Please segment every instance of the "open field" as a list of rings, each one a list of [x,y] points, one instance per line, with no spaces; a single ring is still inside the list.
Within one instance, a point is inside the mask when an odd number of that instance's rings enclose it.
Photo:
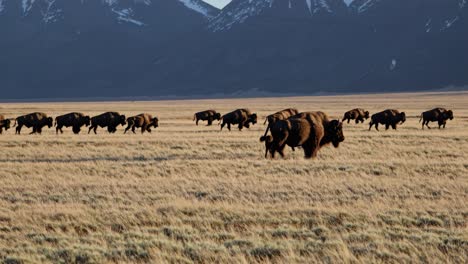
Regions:
[[[259,262],[302,263],[309,262],[341,263],[382,262],[467,263],[468,256],[468,92],[439,94],[406,94],[253,99],[143,102],[0,104],[0,113],[10,117],[35,111],[43,111],[53,116],[73,111],[81,111],[92,115],[113,110],[129,115],[145,112],[157,114],[161,125],[151,134],[124,134],[121,126],[116,134],[110,135],[103,129],[98,129],[98,135],[73,135],[70,128],[63,135],[55,136],[55,129],[46,129],[42,135],[16,135],[13,128],[0,136],[0,259],[12,263],[28,262],[81,263],[148,262],[160,263],[223,262],[236,263]],[[345,124],[344,131],[346,139],[337,150],[330,146],[322,149],[317,160],[304,160],[302,150],[291,151],[288,147],[286,160],[267,160],[263,158],[264,146],[258,141],[265,129],[263,116],[287,107],[295,107],[302,111],[323,110],[333,117],[341,117],[344,111],[357,107],[366,108],[372,113],[391,107],[405,111],[409,119],[398,131],[367,131],[368,124]],[[260,115],[259,123],[250,129],[219,132],[219,127],[195,126],[192,120],[193,112],[213,108],[223,113],[242,107],[248,107]],[[455,119],[448,122],[446,130],[420,130],[419,113],[437,106],[454,109]]]

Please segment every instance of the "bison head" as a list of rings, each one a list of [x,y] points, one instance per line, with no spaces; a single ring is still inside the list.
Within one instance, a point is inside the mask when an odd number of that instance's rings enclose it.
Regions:
[[[449,110],[445,112],[445,119],[448,119],[453,120],[454,116],[453,118],[453,111],[451,110]]]
[[[4,130],[8,130],[10,127],[11,122],[10,119],[6,119],[4,120],[3,121],[3,127],[6,129]]]
[[[342,142],[346,139],[345,138],[343,134],[343,127],[342,122],[341,122],[338,120],[333,120],[328,124],[326,134],[327,132],[327,136],[331,141],[334,147],[337,148],[341,142]]]
[[[125,124],[126,126],[126,116],[124,115],[120,115],[120,119],[119,122],[120,120],[120,125],[124,126]]]
[[[90,126],[91,122],[91,120],[90,116],[84,116],[82,120],[84,125],[87,127]]]
[[[80,126],[74,126],[73,125],[72,130],[74,134],[79,134],[81,130]]]
[[[53,125],[53,118],[52,117],[48,117],[46,120],[46,125],[49,127],[47,128],[51,128]]]
[[[217,121],[221,120],[221,114],[219,113],[215,113],[214,116],[214,120],[219,120]]]
[[[364,118],[367,119],[368,119],[370,115],[369,111],[365,111],[364,114]]]
[[[400,123],[403,124],[406,120],[406,116],[405,112],[401,112],[398,117]]]
[[[257,114],[254,113],[254,114],[249,115],[249,120],[247,120],[253,124],[256,124],[257,122]]]
[[[156,128],[160,125],[158,123],[159,121],[157,117],[156,117],[154,117],[151,121],[151,125]]]

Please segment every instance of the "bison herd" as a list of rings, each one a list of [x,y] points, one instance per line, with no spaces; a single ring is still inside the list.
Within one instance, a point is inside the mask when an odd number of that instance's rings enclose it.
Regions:
[[[406,114],[392,108],[372,115],[367,111],[361,108],[357,108],[346,112],[341,120],[332,120],[323,112],[300,112],[292,107],[267,116],[264,123],[267,127],[264,135],[260,137],[260,141],[265,143],[265,158],[270,154],[273,159],[277,153],[284,158],[284,148],[289,145],[294,151],[296,147],[301,147],[306,158],[315,158],[320,148],[331,143],[336,148],[345,138],[343,134],[343,122],[354,120],[356,124],[362,123],[370,117],[369,130],[374,126],[377,131],[380,125],[385,125],[385,129],[397,129],[397,125],[403,124],[406,120]],[[108,112],[92,117],[76,112],[58,116],[54,119],[41,112],[36,112],[15,118],[13,127],[16,127],[15,134],[20,134],[23,127],[32,128],[31,134],[41,134],[43,128],[47,126],[49,128],[55,126],[57,134],[63,133],[63,128],[72,127],[73,133],[79,134],[83,126],[88,127],[88,135],[92,131],[97,134],[97,128],[107,128],[108,133],[115,133],[118,126],[126,126],[124,134],[131,130],[134,134],[136,129],[141,129],[141,133],[151,132],[151,128],[158,128],[158,118],[146,113],[126,118],[126,116],[116,112]],[[199,121],[207,121],[207,126],[211,126],[215,120],[220,122],[221,130],[226,126],[229,131],[232,125],[237,125],[239,130],[257,123],[257,114],[247,109],[238,109],[229,113],[222,115],[214,110],[208,110],[200,112],[194,114],[193,119],[198,126]],[[419,122],[422,122],[422,130],[426,127],[430,129],[429,122],[437,122],[439,128],[445,128],[447,120],[453,120],[453,111],[442,108],[435,108],[421,114]],[[11,127],[12,120],[0,115],[0,134]]]
[[[117,112],[107,112],[97,116],[92,117],[75,112],[55,117],[55,123],[53,118],[47,116],[47,114],[39,112],[32,113],[22,116],[16,118],[13,127],[16,127],[15,134],[21,134],[22,127],[32,128],[32,132],[29,134],[41,134],[43,128],[47,126],[49,128],[56,126],[56,134],[63,133],[63,128],[72,127],[73,134],[79,134],[83,126],[89,127],[88,134],[92,131],[97,135],[97,127],[106,128],[109,133],[115,133],[119,125],[123,126],[128,125],[124,133],[131,129],[134,134],[136,129],[141,127],[141,133],[147,132],[151,132],[151,127],[158,128],[158,118],[146,113],[141,114],[127,118]],[[11,126],[11,119],[5,119],[3,115],[0,115],[0,135],[3,131],[3,129],[8,130]]]

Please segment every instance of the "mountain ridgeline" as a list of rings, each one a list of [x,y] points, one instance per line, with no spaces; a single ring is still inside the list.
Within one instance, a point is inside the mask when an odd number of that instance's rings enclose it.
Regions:
[[[468,7],[467,0],[262,0],[234,0],[221,11],[199,0],[0,0],[0,85],[3,99],[26,98],[63,98],[157,96],[207,96],[215,94],[231,95],[243,91],[258,90],[280,94],[302,94],[352,92],[380,92],[437,89],[449,87],[466,87],[468,83]]]

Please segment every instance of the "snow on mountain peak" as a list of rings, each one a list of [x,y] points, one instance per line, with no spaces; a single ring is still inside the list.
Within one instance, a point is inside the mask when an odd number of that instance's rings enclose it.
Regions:
[[[205,16],[206,17],[211,17],[212,15],[211,11],[208,7],[206,3],[202,2],[199,0],[178,0],[182,3],[188,8],[193,10]]]
[[[350,4],[354,0],[288,0],[286,4],[286,0],[234,0],[224,8],[219,15],[211,20],[210,28],[214,31],[222,31],[230,29],[236,24],[243,24],[248,18],[256,16],[268,9],[275,8],[285,8],[289,9],[298,8],[307,8],[303,13],[307,13],[311,16],[322,13],[329,14],[334,12],[336,8]]]

